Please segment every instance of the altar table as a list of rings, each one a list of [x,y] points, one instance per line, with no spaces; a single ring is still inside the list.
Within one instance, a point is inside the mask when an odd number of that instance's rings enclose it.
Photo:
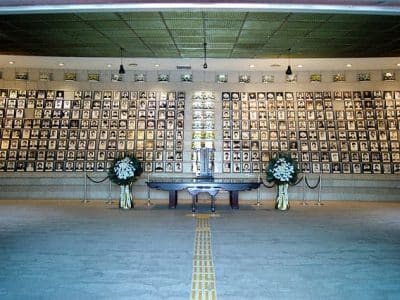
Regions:
[[[197,195],[202,192],[208,193],[211,197],[211,210],[215,212],[215,195],[221,190],[229,191],[229,198],[231,209],[239,209],[239,191],[244,191],[259,188],[260,184],[259,180],[256,178],[200,178],[170,178],[160,177],[158,178],[152,178],[147,181],[148,187],[170,192],[169,193],[169,208],[176,208],[178,201],[178,191],[187,189],[192,197],[192,211],[196,211],[196,203]]]

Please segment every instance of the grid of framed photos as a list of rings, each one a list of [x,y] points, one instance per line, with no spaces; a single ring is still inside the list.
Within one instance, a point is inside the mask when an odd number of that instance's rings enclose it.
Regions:
[[[215,105],[216,97],[214,92],[208,91],[198,91],[193,93],[192,100],[192,172],[196,173],[197,175],[201,173],[201,169],[205,166],[201,166],[202,160],[207,157],[209,171],[208,175],[213,172],[214,162],[215,124]],[[208,149],[205,155],[202,149]]]
[[[222,168],[224,173],[255,172],[265,171],[268,161],[279,152],[290,152],[293,158],[297,160],[302,172],[323,173],[400,173],[399,121],[400,117],[400,91],[340,91],[334,92],[224,92],[222,92],[223,163]]]
[[[185,92],[129,91],[81,91],[69,92],[49,90],[25,90],[1,89],[0,94],[0,118],[1,122],[0,171],[106,171],[116,157],[124,153],[134,154],[139,160],[144,161],[144,171],[149,172],[182,172],[185,96]],[[63,97],[68,94],[73,96]]]

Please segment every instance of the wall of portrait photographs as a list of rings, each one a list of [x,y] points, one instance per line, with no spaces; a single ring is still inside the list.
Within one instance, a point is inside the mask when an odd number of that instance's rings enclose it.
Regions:
[[[63,90],[31,90],[1,89],[0,94],[0,135],[1,139],[0,150],[0,170],[9,172],[18,171],[106,171],[118,154],[125,153],[133,154],[144,163],[144,171],[151,172],[182,173],[184,126],[185,92],[131,91],[81,91],[67,92]]]
[[[400,117],[400,91],[374,91],[276,92],[222,92],[223,173],[247,173],[264,171],[270,158],[281,152],[290,152],[293,158],[298,161],[301,171],[307,173],[371,173],[382,174],[400,173],[399,121]]]
[[[118,154],[131,153],[144,162],[144,172],[167,173],[195,172],[196,152],[198,145],[215,149],[215,164],[220,164],[221,173],[226,174],[264,172],[270,158],[282,151],[289,152],[298,161],[302,172],[321,173],[359,173],[388,174],[400,172],[399,120],[400,116],[400,90],[363,90],[307,92],[267,92],[263,91],[231,92],[213,92],[174,91],[138,90],[78,90],[0,89],[0,96],[0,170],[12,172],[35,171],[105,171]],[[185,109],[193,122],[185,129]]]

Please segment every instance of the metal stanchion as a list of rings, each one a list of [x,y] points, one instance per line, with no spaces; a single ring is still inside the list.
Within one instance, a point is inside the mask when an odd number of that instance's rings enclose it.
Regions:
[[[321,197],[322,185],[322,174],[320,174],[319,177],[319,182],[320,180],[319,184],[318,197],[318,201],[314,204],[319,206],[324,205],[321,201]]]
[[[107,200],[106,204],[111,204],[113,203],[112,198],[112,184],[110,180],[109,181],[109,187],[108,198],[108,202]]]
[[[316,184],[313,186],[310,185],[306,176],[304,176],[305,182],[305,183],[309,189],[314,189],[318,187],[319,187],[318,196],[319,200],[317,201],[320,202],[321,183],[321,175],[320,173]],[[306,205],[308,204],[305,200],[305,190],[303,192],[303,203],[305,203],[302,205]],[[305,187],[303,188],[305,189]]]
[[[150,188],[151,187],[147,186],[147,205],[148,207],[154,205],[151,201],[150,198],[151,200],[151,193]],[[150,174],[148,174],[147,182],[149,183],[150,178]]]
[[[302,197],[302,201],[301,205],[306,206],[304,205],[308,205],[308,204],[305,200],[305,185],[306,179],[303,180],[302,189],[303,190],[302,193],[303,191]],[[304,178],[306,178],[306,176],[304,173]]]
[[[87,179],[86,170],[84,173],[84,198],[81,202],[86,204],[88,202],[87,197]]]
[[[261,202],[260,201],[260,187],[262,186],[258,187],[257,192],[257,202],[253,205],[258,206],[262,206]],[[259,174],[258,177],[258,183],[261,183],[261,178]]]

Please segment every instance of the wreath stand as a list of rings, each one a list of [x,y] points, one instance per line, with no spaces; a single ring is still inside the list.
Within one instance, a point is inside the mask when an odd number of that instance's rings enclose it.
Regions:
[[[287,190],[289,185],[291,186],[295,186],[299,184],[303,179],[303,177],[301,177],[298,181],[292,184],[290,183],[282,184],[278,184],[278,187],[277,196],[275,202],[275,208],[278,209],[283,210],[287,210],[290,208],[290,204],[288,201],[288,194]],[[286,207],[285,209],[280,209],[278,203],[280,199],[285,201],[287,202]],[[275,182],[271,185],[266,185],[262,179],[261,180],[262,185],[266,187],[267,188],[272,188],[276,185],[277,185]],[[284,199],[282,199],[278,197],[287,197]]]

